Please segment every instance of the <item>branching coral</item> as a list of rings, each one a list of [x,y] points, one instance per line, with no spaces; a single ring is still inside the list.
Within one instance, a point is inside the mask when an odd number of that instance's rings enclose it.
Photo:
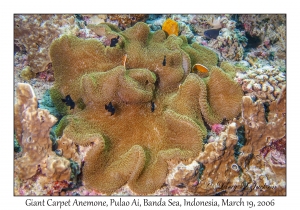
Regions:
[[[196,157],[202,148],[202,140],[206,135],[206,130],[201,116],[209,123],[218,123],[224,118],[230,118],[238,115],[241,102],[241,90],[228,74],[221,69],[212,67],[217,65],[217,56],[207,49],[196,44],[188,45],[186,38],[170,35],[167,39],[165,33],[161,30],[151,33],[149,27],[143,23],[138,23],[122,32],[110,25],[93,26],[93,30],[101,31],[105,36],[118,40],[115,46],[105,46],[97,40],[83,40],[70,36],[64,36],[53,42],[50,52],[55,78],[54,87],[51,91],[51,96],[61,113],[66,114],[58,127],[63,139],[70,139],[80,146],[93,145],[86,157],[83,169],[83,180],[88,187],[96,189],[106,193],[111,193],[127,183],[133,191],[139,194],[148,194],[163,186],[168,170],[167,161],[171,159],[180,160],[188,160]],[[195,74],[190,73],[192,65],[198,62],[213,70],[205,81]],[[75,109],[71,110],[60,100],[69,94],[75,102]],[[112,115],[105,108],[110,102],[116,111]],[[216,92],[222,95],[214,104],[211,100]],[[225,86],[227,90],[222,91],[217,88]],[[233,92],[226,91],[232,87]]]
[[[59,180],[69,180],[70,174],[69,161],[62,157],[58,157],[52,150],[52,142],[49,136],[50,128],[55,124],[57,120],[54,116],[50,115],[48,111],[37,108],[37,99],[30,85],[21,83],[19,83],[16,92],[17,102],[15,105],[15,131],[16,137],[22,149],[21,156],[15,160],[15,174],[21,179],[28,179],[39,173],[45,174],[47,178],[52,181]]]
[[[198,161],[204,165],[204,169],[202,174],[197,188],[193,187],[197,194],[203,195],[212,195],[221,192],[225,190],[229,194],[233,192],[236,193],[244,187],[240,184],[241,180],[239,176],[240,169],[235,160],[234,155],[234,148],[238,141],[238,138],[236,134],[237,126],[236,128],[236,123],[231,123],[227,128],[226,132],[222,132],[220,137],[218,141],[206,144],[204,152],[199,154]]]

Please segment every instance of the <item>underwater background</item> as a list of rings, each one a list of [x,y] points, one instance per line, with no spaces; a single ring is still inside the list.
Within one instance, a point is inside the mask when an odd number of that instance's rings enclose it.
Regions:
[[[14,195],[286,195],[286,14],[281,14],[135,14],[131,15],[119,14],[92,14],[44,15],[14,14],[14,94],[15,99],[14,116]]]

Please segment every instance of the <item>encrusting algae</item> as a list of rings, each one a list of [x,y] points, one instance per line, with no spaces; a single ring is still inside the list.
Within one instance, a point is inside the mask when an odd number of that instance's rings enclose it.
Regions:
[[[138,23],[124,31],[120,31],[106,24],[95,25],[92,30],[99,31],[112,39],[118,37],[117,41],[114,46],[106,46],[94,39],[83,40],[73,36],[63,36],[53,42],[50,48],[50,56],[55,74],[55,81],[54,86],[51,90],[51,96],[56,106],[64,117],[58,126],[58,130],[62,135],[61,139],[72,139],[75,144],[84,146],[92,145],[92,149],[88,152],[83,169],[83,180],[86,186],[108,194],[112,193],[127,183],[134,192],[140,194],[149,194],[162,187],[168,172],[168,160],[175,160],[188,162],[192,159],[197,157],[202,150],[203,140],[207,133],[203,120],[210,124],[219,123],[225,118],[230,119],[238,115],[241,109],[242,90],[230,75],[217,66],[218,60],[216,54],[204,47],[196,44],[189,45],[185,37],[178,37],[173,34],[166,35],[162,30],[151,33],[149,27],[144,23]],[[210,71],[204,80],[190,71],[195,64],[205,65]],[[75,108],[71,109],[61,100],[69,95],[75,103]]]

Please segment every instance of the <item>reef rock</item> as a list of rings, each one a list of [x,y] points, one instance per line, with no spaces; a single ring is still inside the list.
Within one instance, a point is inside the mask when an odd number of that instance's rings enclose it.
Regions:
[[[49,181],[54,181],[69,180],[71,171],[69,162],[66,158],[57,156],[52,150],[52,142],[49,137],[50,129],[58,120],[46,110],[40,109],[38,107],[37,98],[36,98],[32,88],[29,84],[19,83],[16,92],[17,103],[15,105],[14,122],[15,120],[15,132],[16,138],[22,149],[20,156],[15,161],[15,174],[21,179],[28,179],[37,174],[42,174],[46,176]]]

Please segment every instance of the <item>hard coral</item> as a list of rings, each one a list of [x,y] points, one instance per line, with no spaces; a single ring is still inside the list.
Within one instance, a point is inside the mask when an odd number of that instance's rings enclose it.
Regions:
[[[134,25],[138,22],[144,22],[148,15],[144,14],[108,14],[107,17],[107,22],[116,23],[119,28],[125,29]]]
[[[21,78],[27,81],[28,81],[35,77],[35,73],[32,72],[29,66],[26,66],[26,67],[22,69],[21,74],[20,73]]]
[[[268,113],[264,113],[266,112],[265,106],[261,100],[254,102],[252,100],[249,96],[244,96],[243,99],[243,107],[242,105],[243,116],[242,120],[245,126],[246,133],[247,133],[246,137],[248,141],[243,149],[245,154],[246,153],[250,152],[256,155],[260,154],[260,151],[264,146],[269,145],[274,141],[280,139],[284,137],[286,132],[285,123],[286,122],[285,115],[286,112],[285,86],[281,92],[281,93],[279,98],[275,101],[271,102],[268,108],[269,109]]]
[[[286,14],[262,14],[256,15],[248,14],[246,15],[239,15],[239,20],[243,25],[244,28],[248,35],[254,39],[260,40],[259,47],[261,52],[266,55],[273,55],[269,57],[273,57],[274,57],[274,61],[281,59],[286,59]],[[271,58],[270,61],[273,65],[273,59]]]
[[[271,66],[265,66],[260,68],[254,67],[250,68],[247,72],[240,72],[236,74],[236,79],[242,86],[243,91],[248,95],[260,99],[265,102],[270,102],[274,101],[279,98],[281,92],[282,92],[283,88],[286,84],[286,78],[285,73],[279,71],[279,69]]]
[[[170,185],[180,186],[197,195],[279,195],[285,195],[286,191],[285,186],[285,167],[286,165],[285,152],[286,141],[285,136],[285,129],[278,127],[284,127],[284,97],[279,101],[272,103],[272,108],[271,115],[274,116],[274,113],[279,113],[280,117],[275,116],[275,120],[272,116],[269,126],[264,123],[264,114],[260,101],[255,105],[251,100],[249,96],[243,98],[245,111],[243,119],[247,119],[244,125],[239,122],[233,122],[228,125],[226,131],[221,133],[218,140],[204,145],[204,149],[196,159],[197,163],[195,161],[191,164],[187,165],[180,163],[175,169],[172,174]],[[240,127],[245,127],[246,140],[243,144],[243,138],[240,134]],[[260,122],[258,126],[253,122]],[[249,120],[252,123],[249,128]],[[274,127],[268,129],[272,124]],[[255,113],[260,116],[258,119]],[[261,132],[257,132],[258,128]],[[270,138],[268,143],[268,136]]]
[[[244,48],[247,43],[247,39],[245,36],[244,32],[240,31],[236,29],[236,22],[230,19],[230,15],[225,15],[221,16],[217,15],[189,15],[189,21],[191,26],[198,35],[195,35],[195,39],[198,43],[202,43],[203,45],[207,45],[212,48],[216,50],[220,55],[221,59],[229,60],[233,60],[237,61],[242,60],[244,52]],[[203,39],[204,33],[207,29],[211,29],[210,31],[213,36],[208,36],[213,39],[207,40]]]
[[[226,195],[235,195],[239,193],[243,187],[241,183],[242,183],[240,176],[240,171],[239,167],[236,163],[234,156],[234,146],[238,143],[238,138],[236,134],[237,127],[236,123],[231,123],[228,127],[226,131],[221,133],[219,140],[205,145],[204,152],[200,153],[197,159],[202,164],[204,169],[200,179],[197,187],[189,186],[196,194],[203,195],[213,195],[219,193],[226,193]]]
[[[58,126],[63,139],[71,139],[78,145],[93,145],[86,157],[83,172],[83,180],[88,187],[110,194],[127,183],[132,190],[139,194],[145,194],[152,193],[163,185],[168,171],[167,161],[171,159],[180,160],[188,160],[196,157],[202,148],[202,140],[206,135],[206,130],[202,117],[211,123],[219,123],[223,117],[228,118],[238,114],[237,108],[240,104],[236,97],[241,91],[233,80],[222,69],[216,68],[205,81],[195,74],[190,73],[192,65],[196,62],[204,65],[209,64],[211,68],[218,63],[216,55],[207,49],[198,45],[188,46],[186,38],[171,35],[167,38],[162,30],[151,33],[149,27],[142,22],[122,32],[108,25],[99,25],[97,30],[109,37],[119,37],[115,47],[105,46],[97,40],[83,40],[70,36],[63,36],[52,43],[50,54],[55,75],[55,82],[51,95],[60,111],[66,115]],[[210,81],[216,81],[216,77],[219,82],[214,82],[217,86],[237,89],[229,95],[219,90],[217,92],[224,95],[223,107],[232,106],[224,109],[218,114],[218,102],[211,107],[210,95],[207,91],[206,81],[210,88],[216,88]],[[76,104],[75,109],[69,110],[67,106],[60,100],[69,94]],[[115,112],[112,116],[105,108],[110,103],[115,108]],[[200,56],[207,51],[205,59]],[[81,102],[86,106],[78,107]],[[127,56],[126,62],[122,59]]]
[[[17,102],[15,105],[15,129],[16,137],[22,149],[21,156],[15,160],[15,174],[21,179],[27,179],[31,178],[39,172],[45,175],[48,179],[53,181],[58,180],[69,180],[70,175],[69,161],[62,157],[58,157],[52,150],[52,142],[49,136],[50,128],[55,124],[57,120],[54,116],[50,115],[48,111],[37,108],[37,100],[31,86],[27,84],[19,83],[16,91],[17,93]]]
[[[244,53],[244,47],[245,47],[247,43],[247,39],[244,35],[244,33],[239,31],[239,30],[233,29],[225,28],[221,29],[220,34],[216,39],[212,39],[208,42],[208,46],[217,50],[221,55],[221,56],[227,60],[239,61],[242,60]],[[229,26],[232,27],[234,26]]]
[[[193,29],[197,34],[203,35],[204,31],[208,29],[215,28],[215,29],[220,28],[226,28],[226,26],[230,18],[230,16],[226,15],[227,16],[214,15],[208,14],[210,15],[205,14],[207,15],[188,15],[188,21]]]
[[[247,181],[249,186],[253,185],[257,182],[259,186],[272,186],[281,194],[285,195],[286,165],[285,157],[286,119],[286,90],[284,86],[282,90],[279,98],[272,102],[271,101],[267,114],[262,101],[258,100],[254,103],[249,96],[243,96],[242,115],[242,122],[245,126],[246,142],[245,146],[241,148],[241,154],[238,158],[238,164],[242,167],[245,172],[244,174],[248,177]],[[264,189],[262,193],[268,194],[270,189]]]

